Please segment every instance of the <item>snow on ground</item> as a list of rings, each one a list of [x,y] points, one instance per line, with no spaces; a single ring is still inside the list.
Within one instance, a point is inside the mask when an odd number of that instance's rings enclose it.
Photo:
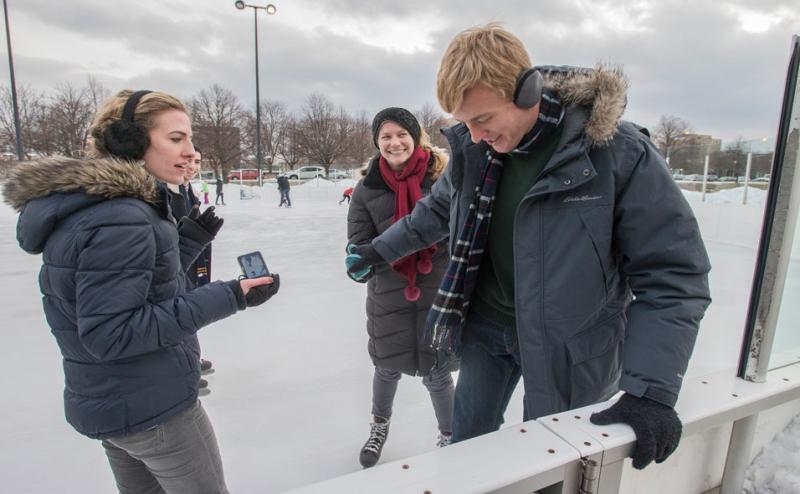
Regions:
[[[743,488],[743,494],[785,494],[800,493],[800,416],[798,416],[779,434],[771,441],[753,461],[746,472]]]
[[[706,202],[713,204],[742,204],[744,199],[745,189],[743,186],[729,189],[725,189],[711,193],[706,193]],[[751,205],[763,206],[767,196],[767,191],[757,188],[747,187],[747,203]],[[701,200],[702,193],[694,191],[684,191],[685,196],[691,201],[697,201]]]
[[[338,205],[342,190],[353,182],[316,180],[291,188],[293,208],[278,208],[279,196],[275,183],[245,188],[247,200],[241,200],[239,185],[226,185],[226,206],[218,208],[226,223],[214,245],[213,278],[227,280],[239,275],[236,255],[260,249],[270,269],[281,274],[281,292],[266,304],[214,324],[199,333],[205,357],[213,361],[217,372],[208,376],[212,393],[202,399],[216,429],[230,492],[278,492],[359,470],[358,451],[368,436],[372,368],[367,352],[364,306],[366,286],[351,282],[344,274],[343,257],[346,240],[346,205]],[[62,400],[63,384],[60,355],[44,319],[37,280],[40,258],[21,252],[14,237],[16,215],[8,206],[0,206],[0,263],[3,275],[1,320],[6,323],[0,337],[4,350],[0,365],[4,398],[0,403],[0,471],[5,491],[17,493],[65,492],[90,494],[113,491],[113,480],[100,443],[80,436],[64,421]],[[701,329],[689,372],[691,376],[737,365],[761,222],[764,191],[748,190],[748,205],[742,205],[734,189],[721,196],[709,193],[703,203],[698,192],[685,194],[696,213],[714,266],[710,279],[714,299]],[[427,393],[419,378],[404,377],[398,390],[391,433],[381,461],[395,460],[432,450],[436,439],[435,419]],[[506,417],[507,425],[521,421],[521,386],[512,399]],[[788,440],[798,441],[800,426],[787,433]]]

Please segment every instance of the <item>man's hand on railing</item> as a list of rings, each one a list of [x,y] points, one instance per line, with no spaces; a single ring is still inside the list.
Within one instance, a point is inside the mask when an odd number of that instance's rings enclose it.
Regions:
[[[591,415],[589,420],[596,425],[607,425],[615,423],[624,423],[632,427],[637,438],[633,456],[633,466],[637,469],[643,469],[651,462],[661,463],[674,452],[680,441],[682,430],[682,425],[674,409],[668,406],[646,398],[640,398],[626,393],[613,405],[607,409]]]

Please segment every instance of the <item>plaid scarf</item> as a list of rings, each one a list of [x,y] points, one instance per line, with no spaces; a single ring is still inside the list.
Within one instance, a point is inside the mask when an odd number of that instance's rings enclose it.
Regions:
[[[460,355],[461,338],[482,258],[488,239],[489,227],[498,184],[502,176],[503,158],[494,151],[487,151],[487,159],[481,170],[481,179],[474,192],[474,196],[465,222],[456,241],[447,270],[443,278],[426,321],[425,335],[437,355],[435,367],[440,366],[439,353],[443,352],[446,358]],[[542,98],[539,116],[531,131],[525,135],[513,153],[526,153],[533,144],[544,141],[551,136],[563,120],[565,111],[560,102],[550,91],[545,91]]]

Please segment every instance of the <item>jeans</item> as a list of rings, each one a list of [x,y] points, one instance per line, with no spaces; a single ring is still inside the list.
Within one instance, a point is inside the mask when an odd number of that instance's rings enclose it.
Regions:
[[[473,312],[468,317],[462,339],[460,370],[455,392],[453,432],[453,442],[465,440],[498,430],[503,422],[503,416],[512,395],[521,377],[521,368],[518,344],[515,329],[492,322]]]
[[[172,417],[165,422],[147,430],[129,435],[105,439],[101,442],[105,450],[120,494],[184,494],[199,493],[227,494],[220,453],[210,420],[198,400],[191,408]]]
[[[429,375],[423,377],[422,381],[429,392],[440,432],[452,433],[453,403],[454,389],[452,377],[449,371],[435,368]],[[399,381],[402,376],[401,372],[384,369],[376,366],[373,379],[373,400],[372,415],[388,419],[391,418],[393,403]]]
[[[291,192],[288,190],[282,190],[280,191],[281,199],[279,205],[279,207],[284,205],[286,203],[287,207],[291,207],[291,202],[289,194]]]

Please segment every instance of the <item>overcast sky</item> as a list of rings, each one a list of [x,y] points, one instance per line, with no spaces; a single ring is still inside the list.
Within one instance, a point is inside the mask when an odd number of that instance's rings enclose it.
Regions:
[[[660,115],[671,114],[686,119],[697,133],[708,133],[725,140],[775,138],[792,36],[800,32],[800,6],[797,1],[567,0],[429,0],[387,1],[377,0],[275,0],[277,15],[259,14],[261,98],[279,100],[298,112],[309,94],[318,91],[353,113],[364,109],[370,116],[385,106],[403,106],[415,110],[427,102],[436,105],[435,78],[441,56],[451,36],[472,25],[498,20],[523,39],[535,64],[595,65],[599,61],[621,64],[631,82],[626,119],[654,128]],[[235,10],[234,0],[8,0],[17,84],[48,90],[63,82],[84,85],[90,73],[113,91],[125,88],[160,89],[186,99],[216,82],[234,91],[244,105],[255,106],[253,10]],[[1,82],[8,84],[6,45],[2,43]]]

